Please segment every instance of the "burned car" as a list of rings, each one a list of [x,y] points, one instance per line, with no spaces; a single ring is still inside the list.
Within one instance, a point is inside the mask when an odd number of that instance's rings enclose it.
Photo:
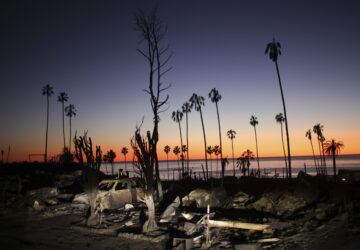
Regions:
[[[132,203],[140,201],[141,197],[143,196],[143,192],[139,185],[138,181],[133,178],[121,178],[123,179],[118,179],[104,180],[99,183],[99,190],[96,199],[96,203],[101,205],[103,209],[116,209],[121,207],[128,203]],[[72,202],[72,206],[77,208],[84,209],[88,208],[89,204],[88,198],[86,193],[82,193],[75,196]]]

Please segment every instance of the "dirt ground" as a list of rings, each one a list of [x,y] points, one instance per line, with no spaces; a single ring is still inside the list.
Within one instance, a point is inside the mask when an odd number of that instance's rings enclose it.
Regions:
[[[0,216],[0,243],[1,249],[89,249],[150,249],[163,249],[166,247],[149,241],[137,240],[133,240],[121,238],[114,235],[103,235],[94,233],[89,229],[84,228],[80,229],[72,226],[79,220],[79,215],[62,215],[51,217],[46,217],[27,212],[19,212]]]

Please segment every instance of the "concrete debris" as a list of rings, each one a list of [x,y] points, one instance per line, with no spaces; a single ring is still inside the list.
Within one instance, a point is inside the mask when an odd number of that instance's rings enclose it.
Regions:
[[[176,212],[178,208],[180,205],[180,199],[178,195],[174,200],[165,210],[161,215],[160,218],[160,222],[162,223],[166,222],[170,222],[176,214]]]
[[[189,204],[190,201],[195,201],[198,208],[206,208],[208,204],[212,207],[221,207],[221,203],[227,198],[226,190],[222,187],[217,187],[219,188],[214,188],[210,190],[202,189],[196,189],[192,191],[187,195],[182,198],[182,204]]]

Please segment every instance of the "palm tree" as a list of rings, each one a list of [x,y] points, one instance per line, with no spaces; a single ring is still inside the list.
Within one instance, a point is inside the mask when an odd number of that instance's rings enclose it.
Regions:
[[[42,92],[43,95],[46,95],[47,99],[47,115],[46,132],[46,137],[45,148],[44,161],[46,164],[47,160],[47,148],[48,136],[48,132],[49,114],[49,98],[54,92],[53,93],[53,88],[48,84],[43,87]]]
[[[106,161],[110,163],[111,165],[111,172],[113,176],[114,174],[114,168],[113,166],[114,160],[116,157],[116,156],[115,152],[111,149],[107,152],[107,154],[103,156],[104,161]]]
[[[64,147],[63,145],[64,149],[66,147],[65,140],[65,136],[64,119],[64,115],[65,117],[64,110],[65,112],[64,107],[64,103],[68,101],[68,96],[65,92],[61,92],[58,97],[58,101],[62,103],[62,117],[63,133],[63,141]]]
[[[204,141],[204,149],[205,157],[206,175],[207,180],[208,178],[208,171],[207,152],[207,147],[205,130],[204,125],[203,119],[201,106],[203,106],[205,105],[204,100],[205,102],[205,98],[194,93],[193,94],[189,100],[191,104],[191,108],[193,108],[197,111],[200,112],[200,116],[202,124],[203,133]]]
[[[315,155],[313,146],[312,139],[311,129],[309,129],[306,133],[306,138],[308,138],[311,144],[312,151],[314,160],[314,162],[317,173],[319,173],[318,170],[319,172],[317,165]]]
[[[168,158],[168,154],[170,151],[171,150],[169,146],[167,144],[164,148],[164,152],[166,153],[167,157],[167,168],[168,176],[168,180],[170,180],[169,173],[169,169]]]
[[[123,147],[121,150],[121,152],[124,156],[125,160],[125,170],[127,173],[127,166],[126,155],[128,152],[128,148],[127,147]]]
[[[222,153],[222,140],[221,131],[220,120],[218,107],[218,103],[221,99],[222,97],[219,93],[217,89],[213,88],[208,95],[211,100],[211,102],[215,103],[217,112],[218,124],[219,133],[220,147],[220,154],[221,162],[223,158]]]
[[[292,178],[291,167],[291,162],[290,143],[288,125],[288,118],[286,110],[285,102],[282,87],[280,75],[278,65],[278,56],[281,55],[281,50],[280,52],[281,47],[280,43],[275,41],[275,39],[273,39],[273,41],[267,44],[266,51],[265,49],[265,53],[266,55],[269,51],[269,57],[275,64],[278,78],[281,95],[283,106],[284,115],[286,132],[287,139],[288,155],[288,160],[289,176],[290,180]]]
[[[173,153],[177,156],[178,164],[178,168],[180,168],[179,162],[179,158],[178,155],[180,152],[180,147],[179,146],[175,146],[173,150]]]
[[[213,175],[212,165],[212,162],[211,155],[214,153],[213,148],[212,146],[208,146],[207,149],[207,154],[209,154],[210,158],[210,167],[211,179]]]
[[[218,157],[220,153],[220,149],[219,145],[215,145],[213,149],[214,153],[217,158],[217,162],[216,169],[217,175],[219,173],[218,168]]]
[[[187,153],[187,172],[189,172],[189,150],[188,133],[188,113],[192,112],[191,111],[191,106],[189,102],[185,102],[182,106],[182,112],[185,113],[186,117],[186,137]]]
[[[76,116],[76,111],[78,110],[76,110],[74,105],[72,104],[71,104],[66,107],[65,108],[66,116],[70,117],[69,118],[70,129],[69,140],[69,152],[71,152],[71,137],[72,139],[71,132],[71,118],[74,116]]]
[[[336,180],[336,163],[335,156],[340,153],[340,151],[344,146],[343,142],[339,141],[338,142],[333,139],[325,142],[325,151],[328,155],[332,155],[333,157],[333,164],[334,180]]]
[[[322,166],[322,172],[325,173],[326,173],[326,163],[324,153],[324,144],[325,138],[323,135],[323,130],[324,126],[319,123],[315,125],[314,124],[313,131],[316,135],[317,134],[318,143],[319,149],[320,158]],[[322,147],[322,151],[321,149]]]
[[[243,169],[241,169],[244,175],[246,175],[245,174],[247,170],[249,176],[250,172],[249,170],[250,166],[250,160],[253,159],[254,159],[255,154],[254,156],[253,152],[248,149],[245,151],[244,151],[238,160],[238,165],[240,169],[240,167]]]
[[[228,132],[227,130],[227,135],[230,140],[231,140],[232,144],[232,150],[233,166],[233,176],[235,176],[235,166],[234,153],[233,140],[235,137],[236,133],[237,132],[231,129]]]
[[[183,115],[183,113],[179,110],[172,112],[172,119],[177,123],[178,123],[180,134],[181,149],[184,148],[183,147],[182,135],[181,124],[180,125]],[[184,160],[183,151],[181,150],[181,154],[182,164],[182,176],[184,176]]]
[[[276,122],[280,124],[281,126],[281,136],[283,149],[285,165],[286,174],[287,178],[289,177],[288,172],[286,156],[285,148],[284,144],[283,131],[283,123],[285,120],[285,119],[282,113],[280,113],[275,116],[275,118]]]
[[[257,135],[256,129],[256,125],[258,125],[258,122],[257,117],[253,116],[252,115],[250,119],[250,123],[254,128],[255,133],[256,147],[256,151],[257,159],[258,167],[258,171],[260,171],[259,161],[258,150]]]

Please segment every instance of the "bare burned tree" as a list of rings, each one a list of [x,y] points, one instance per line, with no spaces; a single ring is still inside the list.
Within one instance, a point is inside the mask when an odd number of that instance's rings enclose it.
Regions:
[[[153,193],[153,172],[156,160],[157,160],[156,153],[156,142],[152,137],[150,131],[147,131],[146,137],[142,137],[140,133],[140,127],[137,127],[134,136],[131,141],[131,146],[137,159],[137,164],[135,165],[139,172],[141,172],[144,177],[143,190],[144,188],[144,197],[141,198],[148,208],[148,217],[147,221],[143,224],[143,232],[149,232],[153,231],[157,229],[157,225],[155,219],[155,209]]]
[[[170,88],[170,84],[164,86],[162,80],[164,75],[172,69],[167,66],[172,54],[169,50],[169,45],[163,46],[163,40],[167,31],[167,27],[157,16],[157,9],[155,8],[148,15],[140,10],[135,14],[135,28],[140,34],[140,43],[145,44],[143,49],[137,49],[138,52],[145,57],[148,62],[149,68],[149,82],[148,89],[143,90],[150,95],[150,102],[153,113],[154,127],[149,142],[153,143],[152,147],[155,167],[157,185],[159,198],[162,199],[163,194],[159,171],[159,166],[157,154],[157,144],[159,139],[158,126],[160,118],[159,114],[165,111],[164,106],[168,101],[169,96],[161,97],[161,94],[165,91]]]
[[[100,168],[102,156],[102,152],[100,146],[96,146],[96,153],[94,157],[93,150],[93,146],[91,138],[87,136],[87,132],[84,132],[84,136],[79,136],[79,138],[75,135],[74,141],[75,149],[75,156],[79,162],[83,166],[82,177],[82,182],[83,188],[87,195],[89,200],[90,208],[90,215],[87,220],[87,226],[96,226],[99,222],[96,212],[96,198],[98,191],[98,186],[100,174]],[[84,164],[83,155],[85,155],[86,159],[86,164]]]

